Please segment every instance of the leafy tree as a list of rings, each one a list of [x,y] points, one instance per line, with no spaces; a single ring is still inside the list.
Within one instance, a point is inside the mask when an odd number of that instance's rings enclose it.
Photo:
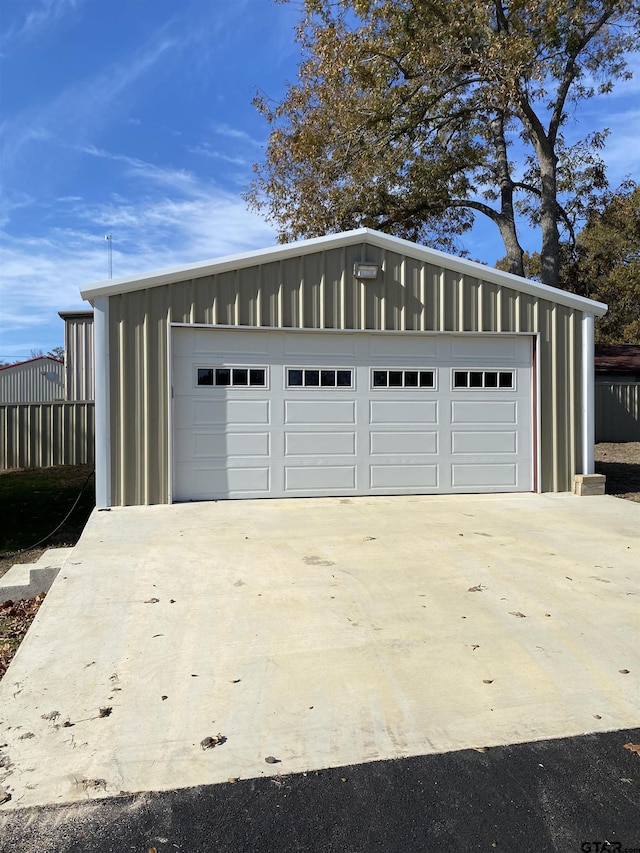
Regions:
[[[51,349],[47,354],[49,357],[57,359],[63,361],[65,360],[65,351],[64,347],[60,346],[56,346]]]
[[[278,105],[259,95],[254,102],[271,127],[265,162],[255,167],[256,176],[245,198],[277,225],[283,241],[366,225],[417,241],[430,240],[445,249],[455,248],[455,237],[471,227],[477,213],[489,217],[501,232],[511,273],[524,274],[523,253],[517,226],[518,211],[541,230],[541,280],[554,285],[558,281],[561,235],[572,241],[577,224],[607,184],[600,152],[607,132],[594,132],[576,144],[568,144],[564,131],[571,109],[586,99],[610,91],[615,80],[629,76],[624,53],[635,48],[640,36],[640,0],[317,0],[304,0],[304,14],[296,32],[303,54],[297,81],[289,85],[284,99]],[[514,162],[515,151],[524,151],[524,159]]]
[[[640,344],[640,187],[633,185],[613,195],[602,209],[593,212],[577,239],[575,265],[572,271],[573,277],[573,288],[586,295],[607,303],[609,307],[608,313],[597,321],[596,339],[602,343]]]
[[[558,285],[562,288],[608,304],[608,314],[596,320],[596,340],[600,343],[640,344],[640,187],[628,180],[615,192],[606,194],[598,205],[589,210],[585,226],[577,235],[573,244],[565,243],[560,244],[560,265]],[[541,273],[541,258],[539,252],[523,255],[524,272],[527,277],[539,280]],[[505,257],[496,263],[496,268],[508,270],[508,262]]]

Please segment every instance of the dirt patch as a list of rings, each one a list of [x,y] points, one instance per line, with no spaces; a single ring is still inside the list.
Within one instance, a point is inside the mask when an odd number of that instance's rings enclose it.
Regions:
[[[76,544],[95,504],[92,465],[71,465],[32,469],[17,469],[0,472],[0,512],[3,522],[0,538],[0,577],[13,565],[19,563],[34,563],[49,547],[68,547]],[[77,504],[69,517],[55,534],[36,548],[31,547],[50,534],[65,518],[77,500]]]
[[[595,448],[596,473],[604,474],[606,478],[606,493],[635,502],[640,502],[640,442],[628,442],[624,443],[598,443]]]
[[[47,593],[43,593],[34,598],[21,600],[16,602],[9,600],[0,604],[0,679],[4,676],[10,663],[36,615]]]

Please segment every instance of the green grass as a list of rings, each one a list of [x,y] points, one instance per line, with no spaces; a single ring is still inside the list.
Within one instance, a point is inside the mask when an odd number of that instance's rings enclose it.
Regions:
[[[61,528],[51,539],[44,543],[42,547],[69,546],[76,543],[95,504],[94,478],[87,479],[94,468],[90,465],[75,465],[0,472],[0,548],[0,555],[30,547],[53,531],[69,511],[85,483],[86,487],[76,507],[70,517]]]

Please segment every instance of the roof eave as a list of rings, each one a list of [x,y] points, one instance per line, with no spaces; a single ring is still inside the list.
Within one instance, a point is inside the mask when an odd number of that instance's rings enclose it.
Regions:
[[[367,228],[361,228],[349,231],[205,261],[194,264],[179,266],[135,276],[100,282],[81,290],[81,296],[93,304],[93,300],[99,297],[120,294],[225,272],[258,264],[272,262],[293,256],[328,250],[337,246],[345,246],[365,241],[380,248],[396,252],[401,251],[432,264],[446,267],[455,271],[576,309],[602,317],[608,309],[605,304],[556,288],[489,267],[483,264],[447,254],[443,252]]]

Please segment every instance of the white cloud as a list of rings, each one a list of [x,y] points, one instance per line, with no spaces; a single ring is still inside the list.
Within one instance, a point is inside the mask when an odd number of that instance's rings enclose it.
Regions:
[[[25,15],[10,25],[0,38],[0,50],[3,55],[15,52],[26,44],[44,33],[50,34],[55,25],[69,14],[75,12],[86,0],[36,0],[36,2],[30,2],[23,0],[20,11]]]
[[[215,134],[238,141],[244,142],[258,148],[262,147],[263,141],[254,139],[250,134],[243,130],[231,127],[231,126],[225,123],[213,124],[212,129]]]
[[[52,141],[57,141],[63,145],[69,144],[73,141],[82,143],[92,138],[96,131],[111,120],[114,104],[125,91],[154,68],[167,53],[180,45],[176,40],[165,35],[165,28],[161,28],[149,41],[145,48],[133,56],[126,57],[111,67],[65,89],[45,107],[30,109],[4,122],[2,129],[5,168],[15,166],[28,143],[44,141],[50,145]]]
[[[48,349],[61,342],[62,325],[56,314],[60,310],[83,307],[78,288],[107,278],[107,251],[104,234],[112,232],[113,274],[119,277],[273,245],[276,234],[259,216],[249,212],[239,198],[211,184],[199,184],[192,176],[111,154],[147,180],[147,197],[140,202],[116,196],[106,203],[89,205],[68,200],[72,207],[67,213],[68,227],[54,228],[39,237],[18,237],[5,233],[0,235],[3,245],[3,273],[0,295],[2,306],[2,338],[0,353],[17,357],[28,353],[32,347]],[[181,186],[183,190],[156,196],[157,190],[171,185],[174,173],[185,178]]]

